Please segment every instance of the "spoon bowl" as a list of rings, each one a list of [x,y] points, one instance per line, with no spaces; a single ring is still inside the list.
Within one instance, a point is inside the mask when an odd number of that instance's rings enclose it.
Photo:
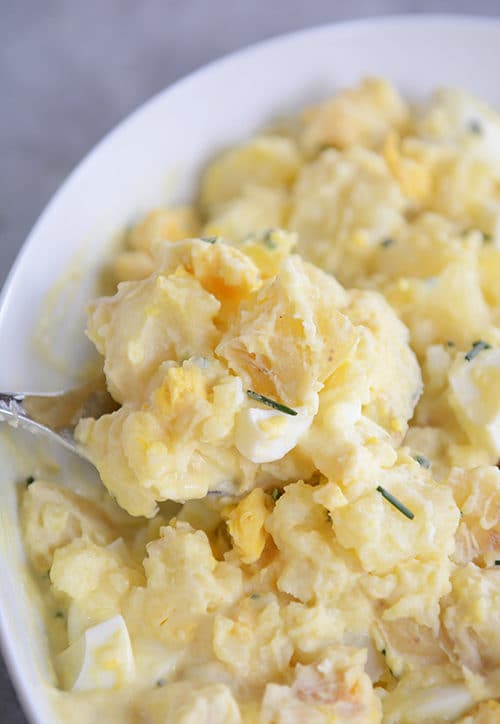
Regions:
[[[14,427],[19,427],[35,434],[47,437],[91,462],[84,448],[76,442],[74,432],[79,420],[85,417],[98,417],[117,409],[118,405],[106,389],[104,375],[100,376],[84,384],[66,391],[40,394],[23,392],[7,393],[0,393],[0,421],[5,421]]]

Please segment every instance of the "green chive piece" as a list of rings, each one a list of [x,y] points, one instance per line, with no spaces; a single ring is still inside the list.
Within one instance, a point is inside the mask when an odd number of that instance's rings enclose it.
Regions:
[[[210,236],[208,237],[200,237],[202,241],[203,241],[210,244],[215,244],[217,241],[218,237],[214,236]]]
[[[447,344],[447,347],[451,347],[450,348],[455,346],[455,343],[453,341],[449,340],[448,340],[446,344]]]
[[[477,340],[479,341],[474,341],[471,349],[465,356],[465,360],[469,361],[473,360],[480,352],[484,350],[491,349],[491,345],[486,342],[482,340]]]
[[[394,244],[395,243],[394,239],[390,238],[385,238],[380,244],[383,248],[387,248]]]
[[[486,243],[491,243],[493,240],[493,236],[490,234],[482,232],[483,242]]]
[[[275,231],[276,230],[272,228],[266,230],[263,235],[262,238],[264,245],[270,249],[276,249],[278,245],[274,242],[272,237]]]
[[[494,565],[496,566],[500,566],[500,559],[499,561],[498,559],[494,561]]]
[[[250,595],[250,599],[255,600],[259,599],[260,598],[260,594],[256,593],[254,593]]]
[[[277,502],[282,495],[284,494],[284,489],[274,488],[271,493],[271,496],[274,502]]]
[[[262,395],[251,390],[247,390],[247,394],[250,398],[262,403],[272,408],[292,416],[296,416],[298,413],[294,410],[289,407],[269,398]]]
[[[423,455],[417,454],[414,458],[419,465],[428,470],[431,466],[431,461]]]
[[[54,614],[55,618],[61,619],[64,618],[64,613],[62,611],[58,611]]]
[[[27,487],[31,485],[35,480],[36,479],[32,476],[28,476],[30,477],[27,477],[25,482],[26,486]]]
[[[483,132],[483,127],[479,120],[475,119],[473,119],[469,122],[468,127],[469,131],[477,135],[481,135]]]
[[[167,682],[166,681],[164,678],[159,678],[156,682],[156,686],[158,687],[162,687],[166,685]]]
[[[390,493],[381,486],[379,485],[376,489],[383,497],[409,519],[414,519],[414,513],[410,510],[402,503]]]

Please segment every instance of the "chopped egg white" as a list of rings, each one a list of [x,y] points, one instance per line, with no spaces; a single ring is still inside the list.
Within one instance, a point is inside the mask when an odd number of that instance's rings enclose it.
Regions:
[[[58,656],[58,665],[63,683],[66,689],[74,691],[86,691],[96,689],[107,689],[118,688],[133,678],[135,666],[131,644],[126,624],[121,615],[117,615],[107,620],[87,629],[83,635]]]
[[[235,431],[235,443],[238,450],[243,456],[255,463],[267,463],[279,460],[295,447],[300,439],[310,427],[318,407],[317,396],[314,411],[309,408],[301,407],[296,409],[297,415],[293,416],[278,410],[253,407],[244,408],[238,413]]]
[[[483,349],[474,358],[469,360],[464,356],[456,360],[450,372],[450,402],[456,413],[460,423],[471,439],[472,443],[485,446],[495,454],[500,456],[500,349]]]

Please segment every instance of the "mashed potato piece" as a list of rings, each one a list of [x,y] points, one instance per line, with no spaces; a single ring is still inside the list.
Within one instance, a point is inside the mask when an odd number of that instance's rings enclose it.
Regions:
[[[113,261],[111,270],[113,281],[117,282],[143,279],[151,274],[155,268],[151,252],[154,245],[164,240],[177,241],[196,235],[200,230],[200,223],[197,213],[192,207],[185,206],[169,209],[157,209],[148,213],[145,218],[130,228],[125,235],[125,249],[119,252]]]
[[[89,335],[105,358],[104,369],[110,391],[122,406],[114,413],[80,421],[76,435],[100,471],[105,486],[131,515],[155,515],[157,501],[201,498],[211,491],[240,493],[256,485],[270,486],[283,476],[278,463],[288,454],[287,479],[300,477],[305,461],[330,478],[339,472],[314,450],[330,418],[340,420],[346,404],[340,388],[349,386],[355,397],[349,403],[360,412],[351,416],[351,425],[342,424],[342,436],[357,440],[359,428],[366,419],[371,435],[385,441],[388,456],[405,430],[419,393],[420,374],[404,328],[381,297],[373,292],[348,294],[334,279],[294,255],[285,254],[293,245],[275,242],[282,259],[276,274],[264,279],[255,263],[245,254],[246,244],[237,248],[217,239],[202,239],[157,245],[157,271],[143,281],[122,283],[114,297],[98,300],[91,311]],[[377,347],[381,357],[390,357],[395,361],[365,369],[365,383],[356,385],[353,378],[359,377],[359,367]],[[391,390],[393,365],[404,367],[406,382]],[[256,259],[265,268],[266,256]],[[266,401],[276,406],[265,409]]]
[[[409,107],[391,84],[384,79],[376,78],[367,78],[355,87],[342,90],[329,101],[305,110],[302,117],[301,143],[309,153],[317,152],[326,146],[331,146],[342,149],[358,145],[369,147],[377,147],[382,143],[391,129],[402,129],[408,123],[410,116]]]
[[[497,671],[500,663],[499,619],[500,611],[500,583],[497,571],[490,569],[482,569],[470,563],[455,571],[452,577],[452,592],[443,603],[443,626],[449,640],[450,656],[468,671],[485,674]]]
[[[293,191],[289,227],[297,232],[299,239],[298,252],[317,265],[337,276],[344,284],[352,284],[379,246],[398,233],[404,222],[404,212],[408,203],[381,156],[367,149],[354,146],[343,151],[327,149],[316,158],[302,167]]]
[[[380,702],[374,693],[369,679],[364,670],[363,652],[338,646],[315,665],[297,665],[295,679],[291,686],[268,684],[265,691],[261,714],[261,721],[267,724],[299,724],[304,721],[320,724],[336,721],[346,721],[369,724],[380,721],[381,709]]]
[[[294,124],[271,128],[212,159],[202,175],[195,205],[153,210],[129,229],[112,265],[115,293],[91,302],[87,334],[102,357],[108,388],[119,407],[112,413],[79,421],[77,435],[108,488],[91,500],[49,481],[32,480],[21,495],[21,520],[27,553],[44,594],[50,643],[72,717],[85,724],[98,719],[123,724],[303,724],[437,724],[450,721],[485,724],[500,721],[500,115],[486,104],[459,89],[440,89],[425,103],[412,107],[387,80],[370,78],[305,111]]]
[[[200,198],[201,208],[213,211],[221,205],[237,197],[250,186],[273,189],[288,188],[294,180],[300,165],[300,155],[296,146],[291,139],[271,135],[257,137],[243,145],[227,151],[209,165],[203,177]]]
[[[454,561],[459,565],[463,566],[471,562],[484,568],[494,566],[496,560],[500,560],[500,470],[496,467],[481,466],[468,471],[457,468],[452,470],[448,480],[455,500],[461,512],[460,526],[457,532],[455,549],[453,555]]]

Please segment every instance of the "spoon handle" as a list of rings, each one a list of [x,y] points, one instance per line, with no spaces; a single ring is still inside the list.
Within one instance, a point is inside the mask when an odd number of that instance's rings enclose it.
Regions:
[[[76,443],[73,436],[73,429],[62,428],[57,431],[43,424],[30,416],[23,404],[25,400],[31,397],[21,393],[0,393],[0,421],[6,421],[13,427],[24,429],[32,433],[43,435],[55,441],[71,451],[77,453],[81,456],[85,457],[83,453],[79,448]]]
[[[115,410],[118,406],[107,391],[104,376],[101,375],[89,382],[61,393],[30,394],[26,392],[4,393],[0,392],[0,421],[5,420],[15,427],[21,427],[33,433],[42,434],[58,442],[73,452],[77,452],[81,457],[87,457],[74,438],[74,430],[81,417],[96,417]]]

